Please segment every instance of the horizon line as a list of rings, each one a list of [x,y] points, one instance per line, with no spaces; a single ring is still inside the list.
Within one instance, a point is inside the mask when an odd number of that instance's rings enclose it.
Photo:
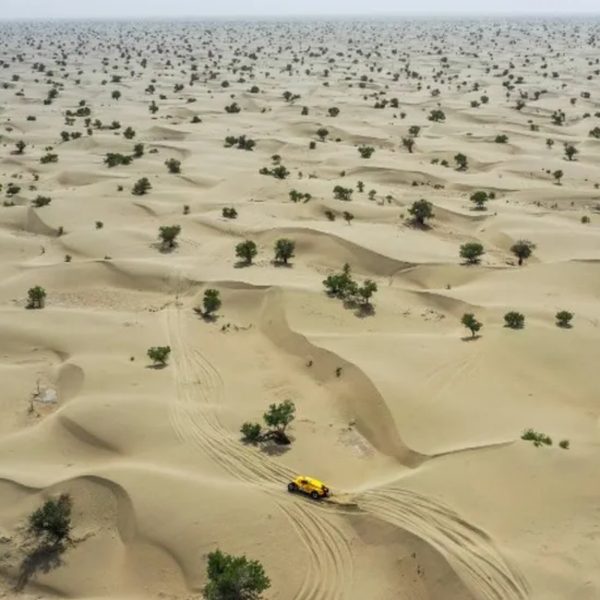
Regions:
[[[186,20],[247,20],[314,19],[371,19],[396,18],[400,19],[415,18],[445,19],[450,18],[512,18],[516,19],[527,18],[561,18],[600,17],[600,10],[596,12],[591,11],[571,12],[538,12],[462,11],[446,12],[434,11],[416,12],[380,12],[367,14],[363,13],[349,13],[345,14],[335,13],[279,13],[241,14],[204,14],[174,15],[158,14],[154,15],[84,16],[60,16],[32,17],[28,16],[0,17],[0,22],[13,22],[17,21],[28,22],[61,21],[121,21],[140,20],[144,21],[165,20],[177,21]]]

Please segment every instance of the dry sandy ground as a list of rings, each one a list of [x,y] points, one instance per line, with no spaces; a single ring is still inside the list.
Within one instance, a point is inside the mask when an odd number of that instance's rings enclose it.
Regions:
[[[291,600],[597,600],[600,596],[599,359],[600,329],[600,142],[588,133],[600,125],[599,24],[588,22],[329,22],[320,23],[106,24],[2,24],[0,41],[0,355],[0,585],[4,598],[200,598],[205,580],[206,555],[217,548],[261,560],[273,583],[265,598]],[[39,564],[23,577],[28,514],[63,491],[73,496],[73,541],[58,564]],[[291,448],[245,446],[240,440],[240,424],[259,419],[267,405],[287,399],[298,407]],[[375,280],[374,314],[365,316],[326,295],[321,280],[348,262],[359,280]],[[318,503],[286,493],[286,483],[297,472],[320,477],[335,491],[332,503]],[[420,197],[432,202],[435,215],[427,230],[410,225],[408,207]],[[194,313],[207,288],[218,288],[224,303],[212,323]],[[272,265],[274,241],[283,237],[296,241],[296,256],[288,269]],[[243,239],[255,240],[260,250],[253,267],[237,268],[234,247]],[[480,265],[461,265],[459,245],[478,239],[487,250]],[[110,169],[103,162],[107,152],[131,154],[134,143],[145,144],[144,157]],[[160,225],[181,225],[178,246],[162,253],[156,239]],[[146,349],[169,344],[173,351],[166,369],[150,369]],[[534,254],[519,268],[509,248],[520,238],[536,243]],[[25,310],[27,290],[38,284],[48,292],[44,310]],[[275,153],[291,173],[285,181],[259,174]],[[527,427],[552,436],[553,445],[538,448],[520,437]],[[497,194],[485,211],[474,211],[468,197],[478,189]],[[224,146],[224,137],[245,135],[257,142],[252,152]],[[471,311],[484,325],[472,342],[459,319]],[[502,316],[513,309],[526,315],[524,330],[506,329]],[[557,328],[554,316],[562,308],[575,314],[572,329]],[[83,100],[91,110],[89,135],[83,116],[64,122]],[[412,154],[401,144],[413,124],[421,128]],[[131,195],[132,184],[148,176],[153,189],[144,196]],[[350,203],[333,198],[335,185],[355,188]],[[170,157],[182,161],[182,174],[170,174],[164,164]],[[313,195],[309,202],[291,202],[291,189]],[[564,159],[565,142],[580,150],[572,162]],[[99,129],[94,120],[121,122],[120,129]],[[457,171],[453,156],[467,155],[468,170]],[[51,204],[37,209],[31,202],[39,195],[51,197]],[[431,109],[444,110],[444,122],[428,121]],[[238,219],[223,219],[222,207],[236,207]],[[360,158],[361,143],[376,149],[371,159]],[[56,163],[39,162],[49,150],[59,156]],[[565,111],[563,124],[552,122],[556,110]],[[330,132],[323,143],[315,133],[322,126]],[[127,126],[137,133],[131,141],[122,136]],[[83,135],[63,142],[61,131]],[[23,154],[14,153],[19,139],[27,144]],[[39,401],[54,389],[57,402]],[[235,100],[242,112],[224,112]],[[563,170],[562,186],[551,174]],[[53,87],[59,95],[44,104]]]

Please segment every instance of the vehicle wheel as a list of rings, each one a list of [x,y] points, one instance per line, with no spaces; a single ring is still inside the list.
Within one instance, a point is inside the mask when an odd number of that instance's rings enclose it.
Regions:
[[[288,491],[291,492],[295,492],[297,491],[297,487],[295,483],[292,482],[288,484]]]
[[[318,492],[314,491],[312,491],[310,495],[315,500],[319,499],[319,496]]]

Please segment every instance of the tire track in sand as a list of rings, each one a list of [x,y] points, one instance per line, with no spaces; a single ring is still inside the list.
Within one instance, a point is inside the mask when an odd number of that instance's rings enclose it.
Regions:
[[[389,487],[366,492],[360,497],[361,507],[371,514],[408,531],[427,542],[441,553],[475,596],[487,600],[525,600],[528,596],[528,587],[524,578],[511,567],[502,557],[487,533],[465,520],[450,508],[436,501],[409,490]]]
[[[223,382],[219,373],[201,353],[187,342],[181,310],[170,308],[165,311],[169,344],[172,349],[171,367],[174,375],[177,393],[174,401],[170,405],[170,419],[172,427],[181,441],[197,447],[228,473],[240,480],[260,487],[269,494],[275,485],[281,490],[295,474],[292,470],[271,460],[258,450],[241,445],[238,439],[232,439],[229,433],[219,422],[216,411],[223,401]],[[294,596],[295,600],[343,600],[347,598],[352,584],[352,558],[349,544],[344,534],[318,506],[286,498],[275,502],[278,508],[283,512],[306,549],[309,561],[301,586]]]
[[[240,480],[258,487],[271,495],[274,487],[281,489],[295,473],[290,469],[273,461],[256,449],[244,446],[220,424],[216,412],[222,402],[223,382],[219,373],[201,353],[186,341],[186,331],[182,313],[177,309],[167,309],[165,313],[170,344],[173,350],[172,364],[177,390],[177,396],[170,406],[170,417],[173,428],[181,441],[197,447],[228,473]],[[425,541],[444,555],[454,569],[477,597],[487,600],[525,600],[528,596],[526,583],[503,559],[486,533],[463,519],[451,509],[431,499],[408,490],[388,487],[366,492],[359,497],[361,510],[412,533]],[[294,598],[298,600],[344,600],[350,596],[353,566],[350,546],[343,533],[330,519],[327,508],[285,497],[274,502],[283,513],[305,547],[309,560],[304,579]]]

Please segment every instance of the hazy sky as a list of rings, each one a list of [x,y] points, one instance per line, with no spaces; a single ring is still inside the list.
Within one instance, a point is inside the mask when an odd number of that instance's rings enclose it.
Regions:
[[[327,15],[428,14],[500,13],[519,14],[549,14],[600,13],[600,0],[411,0],[275,0],[58,0],[0,0],[0,18],[39,18],[118,17],[141,16],[151,17],[212,16],[225,16],[323,14]]]

